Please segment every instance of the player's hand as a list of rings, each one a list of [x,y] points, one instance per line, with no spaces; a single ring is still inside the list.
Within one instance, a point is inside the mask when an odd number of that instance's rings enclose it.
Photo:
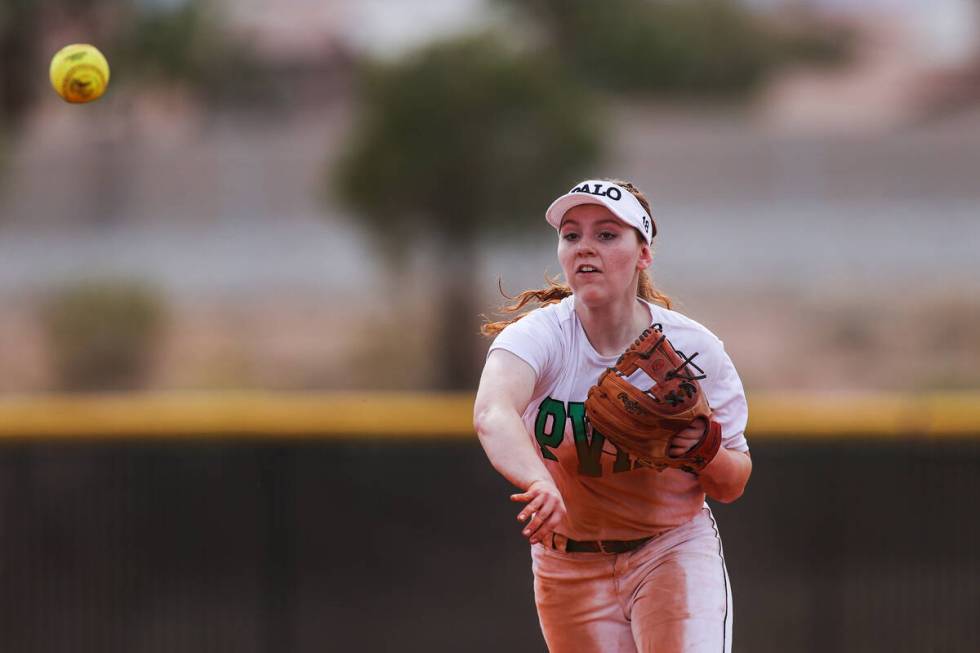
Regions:
[[[673,436],[670,441],[668,449],[668,455],[672,457],[678,457],[684,455],[700,441],[705,432],[706,425],[703,419],[697,419],[684,429]]]
[[[511,495],[511,501],[527,503],[517,516],[518,521],[524,524],[523,535],[529,538],[531,544],[536,544],[552,533],[562,520],[566,513],[564,502],[557,487],[552,481],[540,480],[531,483],[524,493]]]

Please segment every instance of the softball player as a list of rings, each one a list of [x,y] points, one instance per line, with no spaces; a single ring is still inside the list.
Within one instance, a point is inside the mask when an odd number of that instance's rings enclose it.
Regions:
[[[752,468],[744,433],[748,412],[741,382],[720,340],[698,323],[670,309],[670,300],[654,288],[645,270],[652,262],[651,244],[657,230],[646,198],[629,182],[589,179],[556,200],[546,212],[546,220],[558,230],[558,259],[567,284],[523,292],[507,310],[515,313],[533,301],[542,306],[514,319],[485,325],[484,332],[496,336],[486,361],[474,409],[475,428],[493,467],[522,491],[511,498],[525,504],[516,517],[531,545],[535,600],[543,634],[551,652],[724,652],[731,651],[732,601],[719,532],[704,496],[728,503],[741,496]],[[652,323],[659,323],[676,350],[699,354],[697,361],[707,376],[700,384],[723,431],[720,453],[697,475],[674,469],[659,471],[638,463],[588,427],[583,403],[597,378]],[[684,430],[671,440],[670,455],[681,455],[697,443],[703,429],[701,425]]]

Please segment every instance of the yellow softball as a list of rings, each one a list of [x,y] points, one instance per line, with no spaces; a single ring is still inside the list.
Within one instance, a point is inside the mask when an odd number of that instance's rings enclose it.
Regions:
[[[56,92],[66,101],[72,103],[83,103],[93,101],[102,96],[108,84],[110,76],[108,62],[99,50],[89,44],[71,44],[58,51],[52,59],[50,66],[50,81]]]

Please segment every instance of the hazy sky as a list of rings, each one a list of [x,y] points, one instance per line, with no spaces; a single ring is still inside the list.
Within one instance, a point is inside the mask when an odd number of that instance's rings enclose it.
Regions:
[[[980,5],[974,0],[742,0],[746,5],[762,8],[775,8],[794,5],[851,14],[875,13],[903,19],[914,35],[923,54],[932,63],[940,64],[960,60],[977,52],[978,33],[980,29]]]
[[[743,0],[746,5],[773,8],[788,5],[800,5],[851,13],[875,12],[905,17],[925,57],[936,63],[960,60],[976,51],[978,34],[980,30],[980,11],[975,0]],[[360,0],[350,4],[348,10],[354,17],[353,26],[357,31],[352,35],[355,41],[377,52],[394,53],[412,46],[436,35],[480,24],[485,21],[489,13],[486,0]]]
[[[323,43],[325,35],[338,36],[356,46],[380,55],[396,55],[433,38],[485,25],[500,13],[490,0],[280,0],[273,4],[265,0],[217,0],[223,3],[232,22],[241,25],[274,50],[308,51]],[[763,10],[795,5],[845,14],[872,14],[896,19],[904,24],[925,65],[959,61],[977,51],[978,33],[980,29],[980,7],[975,0],[741,0],[746,5]],[[166,6],[177,5],[190,0],[140,0],[145,3]]]
[[[484,24],[489,14],[484,0],[427,0],[421,1],[361,0],[348,8],[351,15],[350,27],[355,30],[351,35],[352,41],[383,54],[392,54],[421,43],[441,33],[449,33]]]

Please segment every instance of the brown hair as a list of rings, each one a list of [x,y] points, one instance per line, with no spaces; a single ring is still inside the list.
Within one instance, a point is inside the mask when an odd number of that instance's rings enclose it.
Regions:
[[[530,311],[518,313],[531,303],[539,304],[535,308],[559,302],[564,298],[572,295],[572,289],[566,284],[560,283],[556,277],[546,277],[547,286],[543,288],[526,290],[513,297],[506,294],[500,286],[500,292],[504,297],[514,302],[501,308],[499,312],[505,314],[514,314],[510,318],[498,321],[489,321],[481,327],[481,332],[487,336],[494,336],[510,324],[519,320]],[[642,299],[660,304],[670,309],[673,302],[667,295],[656,289],[647,270],[640,270],[637,288],[637,296]],[[639,189],[630,182],[616,179],[605,179],[626,189],[634,195],[651,217],[651,208],[648,200]],[[637,230],[637,239],[643,239]]]

